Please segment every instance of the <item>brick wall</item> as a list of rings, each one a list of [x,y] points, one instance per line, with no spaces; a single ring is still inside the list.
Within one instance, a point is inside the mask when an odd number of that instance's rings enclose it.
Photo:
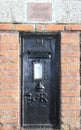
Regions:
[[[12,31],[0,31],[0,82],[1,80],[0,87],[0,128],[1,126],[0,130],[14,130],[11,128],[15,128],[13,129],[16,130],[16,128],[14,127],[18,126],[19,118],[19,86],[20,88],[19,83],[19,36],[18,32]]]
[[[62,122],[63,122],[65,126],[62,127],[70,127],[74,130],[76,129],[79,130],[80,116],[80,72],[79,74],[80,66],[80,33],[75,31],[76,32],[62,32],[61,35],[61,64],[62,62],[61,67],[61,73],[62,77],[60,78],[62,78],[61,91],[61,112]]]
[[[0,24],[0,72],[0,130],[16,130],[20,129],[20,88],[19,79],[20,75],[19,70],[20,72],[19,53],[20,48],[19,45],[19,32],[21,31],[25,31],[36,32],[34,31],[40,32],[44,31],[48,32],[59,31],[61,32],[61,98],[60,96],[61,102],[60,116],[61,122],[61,127],[65,130],[69,130],[69,126],[72,130],[79,130],[80,124],[80,72],[79,74],[80,68],[80,35],[81,25],[38,25],[38,26],[22,24]]]

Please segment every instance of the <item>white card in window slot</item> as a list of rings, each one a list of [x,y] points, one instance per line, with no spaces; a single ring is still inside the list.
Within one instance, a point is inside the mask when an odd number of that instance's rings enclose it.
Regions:
[[[34,63],[34,79],[42,79],[43,75],[43,67],[42,63]]]

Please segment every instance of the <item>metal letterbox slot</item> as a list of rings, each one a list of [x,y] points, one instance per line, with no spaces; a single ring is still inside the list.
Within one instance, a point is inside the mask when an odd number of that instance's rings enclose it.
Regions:
[[[46,129],[51,128],[49,129],[56,128],[60,125],[59,120],[60,98],[59,99],[60,93],[60,37],[59,33],[47,34],[31,34],[31,35],[27,33],[23,34],[22,32],[21,37],[21,81],[21,126],[27,129],[28,129],[32,130],[33,128],[37,129],[39,128]]]
[[[28,58],[37,58],[35,59],[40,58],[50,58],[51,56],[51,51],[46,51],[40,50],[42,51],[38,50],[29,50],[27,51],[28,55]]]

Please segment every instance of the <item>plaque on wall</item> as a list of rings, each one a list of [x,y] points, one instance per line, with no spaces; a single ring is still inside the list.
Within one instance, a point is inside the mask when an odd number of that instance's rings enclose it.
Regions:
[[[42,3],[40,2],[41,3],[37,2],[33,3],[35,2],[28,2],[28,11],[27,9],[28,15],[28,21],[44,21],[42,22],[52,21],[52,3],[45,3],[47,2]]]

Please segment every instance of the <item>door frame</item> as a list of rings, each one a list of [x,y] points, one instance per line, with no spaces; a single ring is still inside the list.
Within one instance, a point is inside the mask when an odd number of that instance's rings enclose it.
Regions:
[[[20,32],[19,36],[20,38],[20,42],[19,40],[20,44],[20,124],[21,128],[23,128],[22,125],[22,119],[23,121],[22,114],[22,82],[23,84],[22,79],[23,81],[22,76],[22,49],[23,43],[22,45],[23,39],[24,38],[26,38],[24,37],[32,35],[39,36],[37,35],[51,36],[59,35],[59,54],[60,52],[59,57],[59,61],[61,58],[61,52],[60,47],[60,43],[61,39],[60,41],[61,37],[60,32]],[[58,95],[59,93],[58,97],[59,95],[59,104],[58,108],[59,110],[58,109],[59,114],[57,115],[59,115],[58,119],[57,123],[58,122],[57,128],[60,128],[60,106],[61,108],[60,99],[60,94],[61,96],[60,92],[61,80],[61,63],[60,66],[60,72],[59,76],[60,74],[59,78],[60,76],[59,83],[60,81],[59,90]]]

